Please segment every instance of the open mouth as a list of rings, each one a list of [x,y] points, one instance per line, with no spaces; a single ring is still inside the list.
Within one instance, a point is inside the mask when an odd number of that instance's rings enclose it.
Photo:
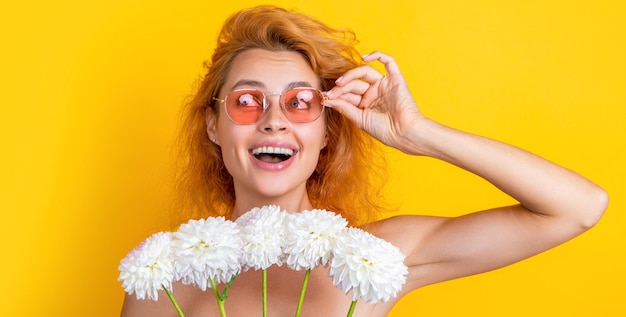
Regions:
[[[293,156],[294,150],[286,148],[268,146],[264,146],[258,148],[252,149],[251,153],[259,160],[268,163],[279,163],[287,160]]]

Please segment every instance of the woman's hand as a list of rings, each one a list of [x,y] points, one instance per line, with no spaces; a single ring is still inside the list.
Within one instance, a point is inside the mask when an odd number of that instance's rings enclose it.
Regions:
[[[394,59],[390,56],[380,52],[374,52],[363,57],[364,62],[378,61],[384,64],[387,73],[386,77],[368,65],[358,67],[347,72],[336,81],[336,86],[327,94],[329,99],[326,105],[338,111],[355,123],[359,128],[365,131],[385,144],[411,154],[423,154],[416,151],[416,139],[414,131],[420,120],[425,118],[420,112]]]

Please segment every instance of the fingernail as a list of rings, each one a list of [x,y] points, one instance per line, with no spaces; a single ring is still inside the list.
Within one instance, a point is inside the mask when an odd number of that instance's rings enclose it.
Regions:
[[[335,82],[335,83],[339,83],[343,80],[343,76],[339,77]]]

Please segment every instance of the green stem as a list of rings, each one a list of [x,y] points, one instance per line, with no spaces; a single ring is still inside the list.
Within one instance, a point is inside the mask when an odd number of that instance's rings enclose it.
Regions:
[[[221,300],[224,301],[228,298],[229,292],[229,290],[237,276],[239,275],[237,274],[236,273],[226,285],[220,297]]]
[[[347,317],[351,317],[353,315],[357,302],[355,299],[354,301],[352,301]]]
[[[264,268],[264,270],[262,270],[262,289],[263,307],[263,317],[267,317],[267,272]]]
[[[221,317],[226,317],[226,314],[224,306],[224,300],[222,300],[219,292],[217,288],[217,285],[213,279],[210,279],[210,280],[219,309]]]
[[[173,295],[165,286],[162,286],[172,303],[179,316],[180,317],[184,317],[184,315],[178,304]]]
[[[300,316],[303,303],[310,275],[311,269],[307,269],[305,275],[305,276],[302,287],[298,304],[296,313],[296,317]]]

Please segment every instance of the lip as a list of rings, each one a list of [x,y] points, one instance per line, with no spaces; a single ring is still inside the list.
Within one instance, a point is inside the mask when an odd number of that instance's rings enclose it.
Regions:
[[[263,170],[272,171],[281,171],[289,167],[293,162],[295,157],[298,152],[298,148],[286,142],[263,142],[253,145],[248,151],[251,160],[256,167]],[[268,163],[257,159],[252,153],[253,149],[259,148],[264,146],[290,149],[294,152],[287,160],[277,163]]]

